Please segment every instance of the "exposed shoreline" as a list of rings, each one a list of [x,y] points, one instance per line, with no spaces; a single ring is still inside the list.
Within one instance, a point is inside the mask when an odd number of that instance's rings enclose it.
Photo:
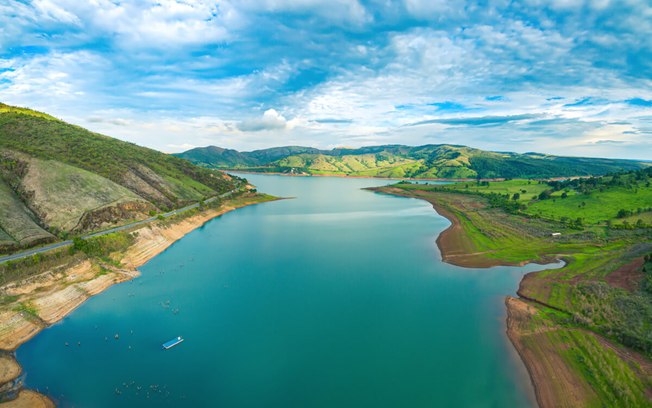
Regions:
[[[393,180],[424,181],[457,182],[468,182],[472,181],[474,182],[478,180],[477,178],[424,178],[402,177],[390,177],[368,176],[364,176],[340,174],[311,174],[305,173],[299,174],[276,172],[261,172],[233,169],[220,169],[225,172],[259,175],[274,175],[292,177],[332,177],[345,178],[364,179]],[[479,180],[483,181],[495,182],[506,180],[503,178],[487,178]]]
[[[256,198],[261,196],[254,196],[249,200],[240,201],[234,204],[227,202],[225,206],[213,209],[208,209],[180,220],[170,225],[154,223],[141,226],[131,232],[137,232],[136,241],[121,254],[119,267],[108,267],[109,271],[98,272],[98,266],[89,260],[68,265],[61,270],[49,272],[5,285],[1,289],[14,296],[21,296],[36,290],[40,292],[29,298],[30,311],[15,310],[0,312],[0,349],[6,353],[0,361],[0,372],[5,374],[0,380],[0,391],[4,391],[3,387],[15,383],[14,388],[18,398],[0,404],[4,406],[34,406],[53,407],[54,403],[47,397],[30,390],[23,389],[21,380],[22,370],[12,355],[18,347],[32,338],[42,330],[60,321],[91,297],[102,292],[115,284],[131,280],[141,274],[137,269],[192,231],[202,226],[211,220],[231,211],[247,206],[280,199],[274,198],[262,200]]]
[[[437,213],[450,221],[451,225],[438,235],[436,242],[444,262],[457,266],[469,268],[487,268],[495,266],[522,266],[529,263],[540,263],[538,262],[530,262],[512,263],[486,257],[481,253],[472,253],[464,244],[466,235],[458,217],[454,212],[434,200],[424,197],[407,193],[402,189],[386,188],[379,189],[374,187],[368,189],[377,192],[411,198],[417,198],[429,202]],[[523,299],[507,296],[505,300],[506,314],[506,332],[507,336],[526,369],[539,407],[552,407],[550,401],[556,400],[550,396],[554,391],[547,370],[541,368],[541,364],[523,347],[521,334],[517,329],[519,322],[518,316],[523,315],[523,310],[530,311],[531,307]],[[524,279],[535,272],[530,272],[523,277],[519,284],[519,290]],[[560,259],[550,258],[551,263]],[[557,369],[559,364],[554,364]]]

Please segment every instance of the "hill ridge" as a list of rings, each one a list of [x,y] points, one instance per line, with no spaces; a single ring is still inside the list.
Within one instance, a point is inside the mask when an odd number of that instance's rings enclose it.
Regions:
[[[128,142],[116,139],[70,124],[44,113],[0,103],[0,252],[27,247],[147,217],[158,212],[173,210],[232,190],[245,181],[227,176],[220,171],[197,166],[185,160]]]
[[[347,175],[354,176],[457,179],[462,178],[543,178],[600,175],[620,171],[636,170],[650,165],[641,161],[618,159],[560,156],[534,152],[523,153],[488,151],[457,144],[430,144],[415,146],[390,144],[355,148],[334,148],[328,150],[302,146],[283,146],[242,152],[215,146],[199,147],[174,155],[205,167],[222,169],[264,172]]]

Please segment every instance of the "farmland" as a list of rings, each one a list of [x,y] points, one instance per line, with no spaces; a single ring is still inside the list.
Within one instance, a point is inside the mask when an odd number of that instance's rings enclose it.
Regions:
[[[551,182],[521,179],[493,182],[488,181],[455,183],[448,185],[429,185],[405,183],[400,187],[407,190],[436,191],[446,191],[483,196],[490,198],[501,198],[518,205],[515,209],[526,216],[564,223],[580,219],[583,224],[590,225],[624,224],[636,224],[640,218],[643,224],[652,224],[649,220],[652,213],[652,187],[649,180],[650,169],[630,174],[625,174],[617,177],[609,176],[573,182]],[[637,178],[639,173],[645,175],[645,178]],[[592,183],[588,180],[601,180]]]

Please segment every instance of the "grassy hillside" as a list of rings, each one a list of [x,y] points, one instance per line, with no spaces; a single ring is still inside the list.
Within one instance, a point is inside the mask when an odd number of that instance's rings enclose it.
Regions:
[[[460,179],[469,178],[544,178],[595,175],[601,175],[617,171],[638,169],[647,165],[636,161],[590,158],[559,157],[532,153],[524,154],[492,152],[455,145],[429,145],[413,147],[398,145],[364,147],[357,149],[341,148],[326,150],[292,146],[245,152],[223,149],[212,146],[194,149],[176,155],[205,167],[240,169],[252,171],[291,173],[348,175],[353,176]]]
[[[4,181],[0,180],[0,248],[10,248],[16,246],[28,246],[39,243],[53,240],[55,237],[35,222],[36,217],[18,197],[15,193]]]
[[[312,174],[344,174],[356,176],[367,175],[383,175],[387,177],[400,177],[416,165],[418,165],[415,160],[407,159],[395,155],[384,153],[377,154],[346,155],[340,156],[330,156],[319,154],[305,154],[289,156],[276,162],[279,167],[284,168],[310,169]]]
[[[94,173],[56,161],[50,160],[31,159],[28,171],[23,180],[22,189],[32,192],[27,201],[45,224],[57,231],[67,231],[84,230],[80,224],[83,218],[87,213],[96,212],[103,208],[129,203],[136,208],[155,210],[154,206],[133,192],[124,187]]]
[[[72,235],[146,217],[159,211],[169,210],[231,190],[244,181],[229,177],[218,171],[199,167],[179,158],[88,131],[80,127],[68,124],[44,113],[0,104],[0,232],[0,247],[5,252],[11,248],[26,247],[42,242]]]
[[[22,152],[34,157],[59,161],[95,173],[131,190],[162,208],[173,208],[185,202],[193,201],[212,194],[230,190],[230,183],[219,174],[193,165],[184,160],[149,149],[88,131],[80,127],[68,124],[50,117],[44,117],[19,111],[10,110],[0,113],[0,149]]]

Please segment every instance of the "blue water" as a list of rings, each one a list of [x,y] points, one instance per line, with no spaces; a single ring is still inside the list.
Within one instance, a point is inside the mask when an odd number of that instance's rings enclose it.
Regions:
[[[377,194],[359,188],[388,183],[380,180],[313,177],[247,176],[262,191],[292,199],[252,206],[228,213],[195,230],[141,268],[142,277],[113,287],[85,303],[62,322],[44,331],[18,350],[17,355],[27,374],[27,385],[49,395],[62,406],[89,407],[158,407],[162,406],[261,407],[525,407],[533,405],[526,374],[504,334],[504,296],[515,292],[522,275],[541,266],[465,269],[442,263],[434,239],[450,224],[423,201]],[[179,335],[186,341],[164,352],[160,344]]]

